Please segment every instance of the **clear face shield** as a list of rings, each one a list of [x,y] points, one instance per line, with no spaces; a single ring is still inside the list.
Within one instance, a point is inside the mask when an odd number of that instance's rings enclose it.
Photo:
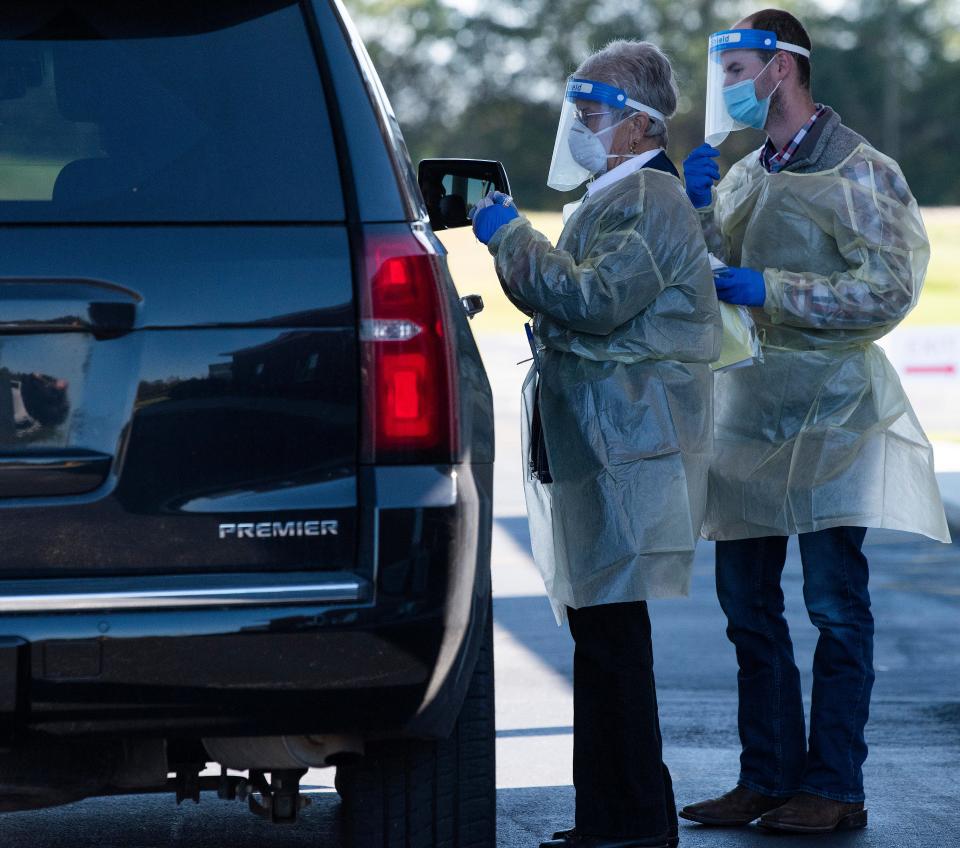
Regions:
[[[742,29],[716,32],[709,38],[705,126],[705,141],[714,146],[721,144],[730,132],[747,128],[762,129],[765,125],[772,96],[778,85],[769,70],[774,58],[764,59],[759,51],[773,53],[782,50],[809,58],[811,52],[803,47],[778,40],[774,31]]]
[[[623,90],[600,82],[572,77],[568,80],[547,182],[548,186],[559,191],[570,191],[592,177],[605,173],[611,160],[632,156],[627,152],[612,152],[612,145],[616,130],[622,123],[641,112],[662,121],[666,118],[661,112],[629,98]]]

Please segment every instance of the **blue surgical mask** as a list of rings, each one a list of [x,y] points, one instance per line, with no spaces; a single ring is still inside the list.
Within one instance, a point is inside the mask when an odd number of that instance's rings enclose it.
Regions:
[[[772,96],[779,86],[779,81],[770,95],[761,100],[757,99],[755,82],[773,60],[773,57],[753,79],[743,81],[724,88],[723,93],[724,101],[728,112],[733,119],[747,126],[759,129],[763,129],[766,123]]]

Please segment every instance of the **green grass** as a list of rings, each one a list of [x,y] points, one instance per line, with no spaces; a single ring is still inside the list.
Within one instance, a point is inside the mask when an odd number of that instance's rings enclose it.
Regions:
[[[918,304],[904,323],[911,326],[930,325],[960,325],[960,207],[923,209],[923,215],[931,245],[931,258],[922,294]]]
[[[906,326],[960,325],[960,207],[923,209],[923,215],[931,242],[931,258],[923,292],[917,306],[904,322]],[[485,310],[472,321],[473,329],[477,334],[519,330],[526,317],[515,309],[503,295],[493,267],[493,259],[485,247],[477,242],[469,228],[440,232],[439,237],[449,251],[449,265],[460,294],[477,293],[484,298]],[[529,217],[534,226],[555,242],[562,228],[559,213],[531,213]]]

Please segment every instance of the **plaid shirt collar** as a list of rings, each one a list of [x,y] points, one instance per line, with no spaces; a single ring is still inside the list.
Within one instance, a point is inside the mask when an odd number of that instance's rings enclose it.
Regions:
[[[775,173],[783,169],[789,162],[803,140],[826,109],[824,105],[818,105],[817,110],[781,151],[776,151],[769,137],[761,150],[760,157],[761,164],[768,172]]]

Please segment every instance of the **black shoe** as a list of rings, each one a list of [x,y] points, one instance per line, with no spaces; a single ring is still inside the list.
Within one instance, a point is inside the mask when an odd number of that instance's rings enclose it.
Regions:
[[[867,826],[867,811],[862,803],[846,803],[807,793],[800,793],[783,804],[760,818],[759,825],[766,829],[785,832],[815,834],[863,828]]]
[[[539,848],[669,848],[667,841],[663,837],[641,838],[637,839],[583,835],[577,834],[574,828],[570,831],[564,831],[564,836],[541,843]]]
[[[727,827],[746,826],[764,814],[781,806],[789,799],[764,795],[738,785],[735,789],[717,798],[685,806],[678,813],[679,817],[706,825]]]
[[[553,840],[571,839],[576,837],[576,828],[571,828],[571,829],[559,831],[553,834]],[[668,834],[666,845],[670,848],[677,848],[679,841],[679,837],[676,831],[676,829]]]

